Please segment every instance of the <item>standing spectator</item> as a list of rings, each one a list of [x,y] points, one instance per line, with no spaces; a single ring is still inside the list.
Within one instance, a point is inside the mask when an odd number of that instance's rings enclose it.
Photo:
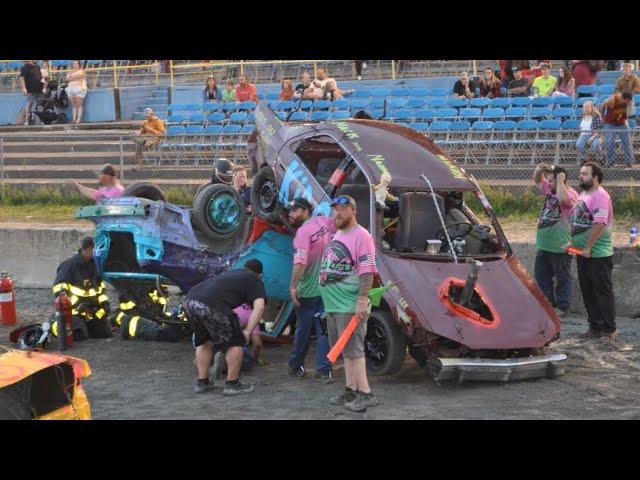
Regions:
[[[508,96],[513,97],[524,97],[529,95],[530,88],[530,84],[528,79],[524,77],[522,71],[518,67],[514,66],[512,70],[514,76],[514,80],[509,83],[507,92]]]
[[[581,187],[583,190],[571,212],[571,242],[567,247],[572,246],[582,250],[577,259],[578,277],[584,303],[587,312],[589,325],[588,337],[607,337],[613,340],[617,337],[615,317],[616,313],[612,280],[613,258],[613,249],[611,232],[613,221],[613,209],[609,194],[601,185],[604,173],[601,166],[594,162],[587,162],[580,170]]]
[[[294,343],[289,359],[289,375],[302,378],[306,373],[304,366],[305,358],[310,345],[312,329],[316,330],[316,370],[315,377],[329,383],[333,381],[331,366],[327,358],[329,351],[329,342],[320,317],[325,312],[318,282],[318,278],[323,252],[335,230],[332,219],[320,215],[312,216],[313,207],[305,198],[294,198],[289,206],[289,223],[297,229],[293,243],[294,249],[293,268],[290,286],[290,295],[296,310],[296,325]]]
[[[575,80],[575,85],[576,89],[582,85],[591,85],[595,84],[597,71],[599,71],[598,65],[598,61],[594,60],[572,60],[572,74]]]
[[[540,163],[536,168],[534,174],[534,181],[539,187],[540,194],[544,197],[544,203],[537,224],[536,244],[538,249],[535,261],[534,274],[537,283],[560,317],[565,317],[569,314],[571,291],[571,276],[570,272],[572,256],[565,251],[564,247],[570,240],[570,228],[569,221],[571,209],[575,205],[578,195],[576,191],[567,185],[567,177],[565,168]],[[556,286],[554,290],[553,281],[556,277]]]
[[[247,183],[247,171],[246,167],[242,166],[235,166],[233,168],[232,185],[234,189],[236,189],[243,199],[246,214],[249,215],[251,214],[251,187]]]
[[[606,167],[615,164],[615,142],[616,136],[620,138],[624,150],[626,167],[630,169],[635,161],[631,143],[631,133],[628,125],[627,116],[629,105],[633,100],[632,94],[626,91],[621,93],[616,93],[605,101],[600,106],[600,112],[603,116],[605,140]]]
[[[483,76],[479,81],[480,97],[493,98],[497,98],[501,96],[501,84],[500,80],[496,77],[493,70],[489,67],[484,69]]]
[[[235,102],[236,100],[236,93],[234,89],[234,85],[232,81],[228,80],[225,85],[225,89],[222,93],[222,101],[225,102]]]
[[[37,65],[35,60],[27,60],[20,70],[19,83],[23,93],[27,98],[27,103],[25,109],[25,125],[29,125],[32,116],[31,113],[32,107],[38,97],[42,92],[42,77],[40,69]]]
[[[551,75],[550,74],[550,66],[547,64],[541,64],[540,68],[542,75],[537,77],[533,82],[533,87],[535,96],[545,97],[550,96],[554,92],[557,82],[557,78]]]
[[[98,204],[102,204],[105,200],[120,197],[124,189],[124,187],[117,181],[117,173],[112,164],[105,164],[98,174],[100,188],[94,189],[80,185],[77,181],[72,181],[73,184],[82,195],[93,200]]]
[[[73,60],[71,71],[66,74],[66,78],[68,82],[66,90],[71,102],[73,111],[73,123],[80,123],[83,113],[83,105],[87,92],[86,73],[81,67],[79,60]]]
[[[294,98],[299,98],[303,97],[306,90],[311,87],[311,78],[309,73],[305,71],[301,76],[301,82],[295,88]]]
[[[134,138],[134,142],[136,143],[135,158],[138,168],[141,166],[143,157],[143,151],[152,148],[160,142],[165,133],[166,129],[164,122],[156,116],[151,108],[146,108],[144,111],[145,119],[142,123],[140,132],[141,138]],[[156,137],[149,138],[148,135],[153,135]]]
[[[633,73],[634,66],[631,62],[623,63],[622,72],[622,76],[617,80],[616,84],[615,91],[620,93],[626,91],[635,94],[640,93],[640,78]]]
[[[462,71],[460,77],[460,79],[456,81],[453,88],[453,92],[457,98],[465,98],[470,99],[474,97],[476,87],[474,81],[470,80],[466,71]]]
[[[205,103],[209,101],[222,101],[222,95],[220,89],[217,85],[216,79],[214,75],[208,75],[207,79],[203,88],[203,102]]]
[[[320,292],[327,316],[327,327],[330,344],[334,345],[354,315],[358,318],[359,324],[343,351],[346,388],[344,393],[331,399],[332,405],[344,405],[348,410],[361,411],[378,405],[378,401],[371,390],[367,377],[364,344],[367,320],[370,310],[369,295],[376,272],[375,247],[371,234],[363,227],[357,224],[355,215],[357,206],[355,200],[349,196],[343,195],[335,198],[332,202],[334,225],[338,230],[325,249],[322,259],[319,278]]]
[[[257,94],[255,85],[251,84],[247,75],[243,74],[240,78],[240,82],[236,89],[236,101],[241,102],[251,101],[254,102],[258,102]]]
[[[42,79],[42,92],[44,93],[46,90],[47,85],[50,79],[49,73],[50,65],[49,67],[49,62],[47,60],[43,60],[40,66],[40,70]]]
[[[601,155],[602,139],[601,135],[602,123],[602,118],[599,111],[595,107],[592,101],[586,101],[583,106],[583,114],[580,126],[580,135],[577,141],[576,146],[578,150],[578,161],[583,161],[586,148],[589,147],[598,159]]]
[[[281,90],[279,95],[279,99],[284,101],[289,100],[293,98],[295,92],[293,88],[291,79],[282,79]]]
[[[362,69],[367,67],[366,63],[364,61],[360,60],[359,60],[354,61],[354,62],[356,73],[356,77],[358,81],[362,80]]]
[[[559,68],[558,74],[558,81],[557,81],[554,93],[550,96],[555,97],[561,96],[574,97],[575,95],[575,80],[573,77],[569,68],[564,65]]]

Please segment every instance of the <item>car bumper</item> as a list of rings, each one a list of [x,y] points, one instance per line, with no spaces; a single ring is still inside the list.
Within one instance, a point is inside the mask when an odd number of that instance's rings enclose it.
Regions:
[[[452,380],[461,383],[465,381],[511,381],[535,378],[554,378],[565,373],[564,363],[568,357],[563,354],[549,354],[549,355],[504,359],[458,358],[440,358],[432,365],[431,372],[434,379],[438,381]]]

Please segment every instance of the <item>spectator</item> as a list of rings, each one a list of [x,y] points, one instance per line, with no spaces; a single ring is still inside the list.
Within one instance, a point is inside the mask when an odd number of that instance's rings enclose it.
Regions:
[[[531,80],[535,79],[543,75],[543,66],[548,65],[550,69],[552,67],[551,62],[548,60],[538,60],[536,66],[535,66],[530,69],[529,75],[528,75]]]
[[[214,101],[218,101],[222,100],[222,95],[220,89],[217,85],[216,79],[214,75],[208,75],[207,79],[203,88],[203,102]]]
[[[71,71],[66,74],[66,78],[68,82],[66,92],[71,102],[73,111],[73,123],[80,123],[83,112],[83,105],[87,92],[86,73],[81,67],[79,60],[73,60]]]
[[[559,68],[558,74],[559,78],[556,84],[555,90],[551,96],[554,97],[564,96],[573,97],[575,96],[575,80],[570,72],[569,68],[564,65]]]
[[[476,87],[474,81],[470,80],[466,71],[463,71],[460,76],[460,79],[456,81],[453,88],[453,92],[457,98],[465,98],[470,99],[474,97]]]
[[[136,143],[135,158],[138,168],[141,166],[143,157],[143,151],[148,150],[154,147],[162,140],[162,136],[164,136],[166,129],[164,122],[156,116],[151,108],[146,108],[144,111],[145,119],[142,123],[140,132],[141,138],[134,138],[134,142]],[[149,138],[148,135],[153,135],[154,137]]]
[[[319,100],[324,99],[325,95],[325,91],[318,79],[311,81],[308,87],[304,89],[302,96],[303,99],[308,100]]]
[[[311,78],[308,72],[304,71],[301,76],[301,83],[296,86],[294,96],[295,98],[299,98],[303,97],[306,90],[311,87]]]
[[[22,92],[27,98],[27,103],[25,109],[25,125],[29,125],[32,116],[31,113],[32,107],[38,97],[42,92],[42,77],[40,69],[37,65],[35,60],[28,60],[22,67],[20,72],[19,81]]]
[[[533,82],[534,95],[536,96],[545,97],[550,96],[554,92],[557,82],[557,78],[551,75],[550,74],[550,66],[547,64],[541,64],[540,68],[542,75],[536,78]]]
[[[236,95],[233,82],[229,80],[229,81],[226,82],[225,89],[222,93],[222,101],[225,102],[235,102],[236,100]]]
[[[484,71],[483,76],[479,81],[480,97],[493,98],[497,98],[501,96],[501,84],[500,80],[496,77],[493,71],[490,67],[486,67]]]
[[[614,165],[615,161],[615,140],[617,136],[620,138],[623,148],[625,156],[627,168],[631,168],[635,160],[631,144],[631,133],[628,126],[627,113],[630,104],[633,100],[632,94],[626,91],[621,93],[616,93],[601,104],[600,109],[604,123],[606,166]]]
[[[514,66],[512,70],[514,78],[509,84],[507,92],[508,96],[515,97],[523,97],[528,96],[530,91],[530,87],[529,80],[523,76],[522,71],[518,67]]]
[[[246,214],[249,215],[251,214],[251,187],[247,183],[247,169],[243,166],[235,166],[233,169],[232,184],[233,188],[237,190],[243,199]]]
[[[599,61],[595,60],[572,60],[572,74],[575,80],[575,85],[576,89],[582,85],[591,85],[595,84],[596,78],[596,73],[602,68],[599,68]]]
[[[354,62],[356,73],[356,77],[358,81],[362,80],[362,70],[363,68],[367,69],[367,66],[365,62],[361,60],[354,61]]]
[[[49,73],[50,65],[49,67],[49,62],[45,60],[43,60],[40,66],[40,70],[42,79],[42,92],[44,93],[46,90],[47,85],[50,79]]]
[[[566,247],[572,246],[582,250],[577,259],[578,279],[589,323],[589,330],[586,334],[587,338],[606,337],[612,340],[616,339],[615,302],[612,283],[613,251],[611,230],[613,222],[613,211],[610,195],[601,185],[603,178],[602,166],[594,162],[588,162],[580,169],[580,178],[582,191],[571,213],[571,241]]]
[[[247,75],[245,74],[240,76],[240,82],[236,90],[236,101],[241,102],[251,101],[254,102],[258,102],[257,94],[255,85],[251,84]]]
[[[602,141],[601,133],[602,125],[602,118],[599,111],[595,107],[592,101],[586,101],[583,106],[583,114],[580,126],[580,135],[577,141],[576,146],[578,150],[578,159],[581,163],[583,161],[586,148],[589,147],[596,156],[600,157],[601,153]]]
[[[635,94],[640,93],[640,78],[633,73],[634,67],[633,63],[623,63],[622,70],[622,76],[617,80],[616,84],[615,91],[620,93],[626,91]]]
[[[578,195],[576,191],[567,185],[567,178],[566,171],[561,167],[540,163],[536,168],[534,174],[534,181],[539,187],[541,195],[545,197],[544,202],[537,224],[536,244],[538,249],[535,260],[534,273],[536,281],[549,301],[555,309],[559,316],[565,317],[569,314],[571,291],[571,276],[570,272],[572,256],[565,251],[564,247],[570,240],[570,229],[569,220],[572,207],[575,205]],[[556,286],[554,290],[553,278],[556,277]]]
[[[281,90],[279,95],[279,99],[284,101],[285,100],[291,100],[293,97],[295,92],[293,88],[291,79],[282,79]]]
[[[105,164],[98,174],[100,188],[94,189],[82,186],[76,181],[72,181],[73,184],[82,195],[93,200],[98,204],[102,204],[105,200],[120,197],[124,189],[124,187],[116,180],[117,173],[114,167],[110,164]]]
[[[323,98],[326,98],[330,100],[334,100],[339,99],[343,97],[342,91],[338,88],[337,82],[333,78],[329,78],[327,72],[325,68],[317,68],[317,80],[314,82],[318,82],[320,86],[323,90],[324,94]]]

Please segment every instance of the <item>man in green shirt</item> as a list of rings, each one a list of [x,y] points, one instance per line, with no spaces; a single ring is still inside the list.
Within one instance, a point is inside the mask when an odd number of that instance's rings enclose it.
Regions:
[[[533,83],[534,92],[536,96],[544,97],[549,96],[554,92],[557,82],[557,78],[551,75],[550,74],[550,68],[548,64],[543,63],[541,66],[542,76],[536,78]]]

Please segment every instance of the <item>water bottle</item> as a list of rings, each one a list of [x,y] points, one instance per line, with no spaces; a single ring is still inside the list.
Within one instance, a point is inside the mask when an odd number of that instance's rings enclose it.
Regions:
[[[632,227],[630,230],[630,245],[633,246],[635,245],[638,240],[638,230],[636,227]]]

